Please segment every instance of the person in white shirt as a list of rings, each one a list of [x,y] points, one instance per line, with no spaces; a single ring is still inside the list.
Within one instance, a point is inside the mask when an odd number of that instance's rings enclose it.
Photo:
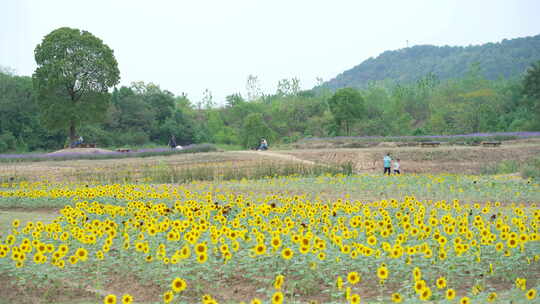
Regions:
[[[400,172],[400,159],[396,159],[394,162],[394,171],[393,169],[394,174],[398,174],[399,176]]]

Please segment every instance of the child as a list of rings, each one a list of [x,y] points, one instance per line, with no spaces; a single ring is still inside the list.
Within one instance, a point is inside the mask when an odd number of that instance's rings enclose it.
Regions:
[[[394,171],[393,169],[394,174],[398,174],[399,176],[400,172],[400,160],[398,157],[398,160],[397,158],[395,162],[394,160]]]

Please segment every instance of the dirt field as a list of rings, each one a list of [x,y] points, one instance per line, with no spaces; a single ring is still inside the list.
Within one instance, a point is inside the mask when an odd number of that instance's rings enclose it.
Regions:
[[[332,165],[352,162],[354,169],[357,173],[365,173],[378,172],[382,169],[382,158],[387,153],[391,153],[392,157],[401,159],[401,165],[403,173],[449,173],[480,174],[484,172],[486,167],[495,166],[503,161],[514,161],[521,163],[540,156],[540,139],[529,139],[505,142],[499,147],[457,146],[442,146],[434,148],[410,147],[398,147],[387,144],[371,148],[315,149],[256,151],[241,151],[217,152],[136,158],[96,160],[79,160],[6,163],[0,164],[0,181],[21,180],[36,180],[40,179],[55,180],[69,178],[89,172],[104,171],[126,171],[135,172],[143,167],[166,165],[175,167],[205,165],[213,164],[218,165],[229,165],[246,167],[255,166],[262,161],[293,162],[307,164],[325,164]]]
[[[524,162],[540,156],[540,140],[526,140],[504,142],[501,147],[459,146],[442,146],[434,148],[414,147],[400,147],[389,145],[383,147],[361,148],[293,150],[281,151],[273,151],[274,153],[287,154],[305,160],[327,163],[340,163],[351,161],[354,165],[355,170],[362,173],[377,172],[382,171],[382,158],[386,153],[390,153],[393,159],[400,158],[402,171],[406,173],[447,173],[480,174],[484,168],[496,165],[503,161],[511,161]]]

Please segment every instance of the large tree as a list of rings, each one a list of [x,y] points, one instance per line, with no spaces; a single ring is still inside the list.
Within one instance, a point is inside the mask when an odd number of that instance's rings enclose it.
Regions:
[[[338,126],[345,129],[346,135],[350,135],[351,127],[352,124],[363,116],[365,111],[364,100],[358,91],[352,88],[344,88],[336,91],[336,93],[330,98],[328,102],[331,113],[332,112],[335,121]]]
[[[103,41],[86,31],[64,27],[55,30],[45,36],[41,44],[37,45],[35,52],[35,59],[38,67],[33,75],[33,83],[38,95],[38,100],[44,124],[51,129],[69,129],[69,135],[72,140],[76,138],[76,128],[85,122],[93,122],[102,120],[107,109],[110,98],[107,90],[119,82],[119,72],[113,52]]]

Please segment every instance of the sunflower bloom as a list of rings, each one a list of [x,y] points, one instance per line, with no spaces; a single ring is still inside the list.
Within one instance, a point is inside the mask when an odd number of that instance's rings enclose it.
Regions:
[[[116,304],[117,300],[116,295],[112,294],[110,294],[106,296],[103,301],[104,304]]]
[[[171,284],[171,288],[173,292],[177,293],[181,292],[187,288],[187,284],[186,281],[181,278],[178,278],[178,277],[174,279]]]
[[[163,294],[163,299],[164,303],[169,303],[173,300],[174,296],[173,292],[171,291],[167,291],[167,292]]]
[[[336,288],[337,286],[338,290],[342,290],[343,286],[343,280],[339,275],[336,282]]]
[[[446,281],[445,277],[439,277],[436,282],[437,288],[442,289],[446,287]]]
[[[132,296],[128,294],[124,294],[122,298],[122,304],[129,304],[133,303],[133,298]]]
[[[487,300],[488,302],[492,302],[496,300],[497,298],[497,293],[493,292],[488,295]]]
[[[534,288],[527,290],[526,296],[528,300],[532,300],[536,298],[536,290]]]
[[[353,285],[357,284],[360,280],[360,275],[356,272],[349,272],[347,276],[347,279],[349,283]]]
[[[382,280],[384,280],[388,278],[388,271],[387,267],[383,265],[384,266],[379,267],[377,271],[377,276]]]
[[[250,304],[262,304],[262,301],[260,299],[256,298],[255,298],[251,300]]]
[[[470,298],[469,298],[465,296],[466,297],[463,297],[461,298],[459,303],[462,304],[469,304],[470,302]]]
[[[282,292],[278,291],[272,295],[271,303],[274,304],[282,304],[283,302],[284,296]]]
[[[349,299],[349,303],[352,304],[359,304],[361,300],[361,299],[360,295],[356,294],[351,294],[350,298]]]
[[[291,248],[284,248],[281,253],[282,258],[286,260],[290,260],[293,257],[294,253]]]
[[[420,293],[420,299],[424,301],[426,301],[430,299],[432,294],[431,289],[429,287],[425,287]]]
[[[455,298],[456,293],[454,289],[447,289],[446,292],[446,299],[451,300]]]

